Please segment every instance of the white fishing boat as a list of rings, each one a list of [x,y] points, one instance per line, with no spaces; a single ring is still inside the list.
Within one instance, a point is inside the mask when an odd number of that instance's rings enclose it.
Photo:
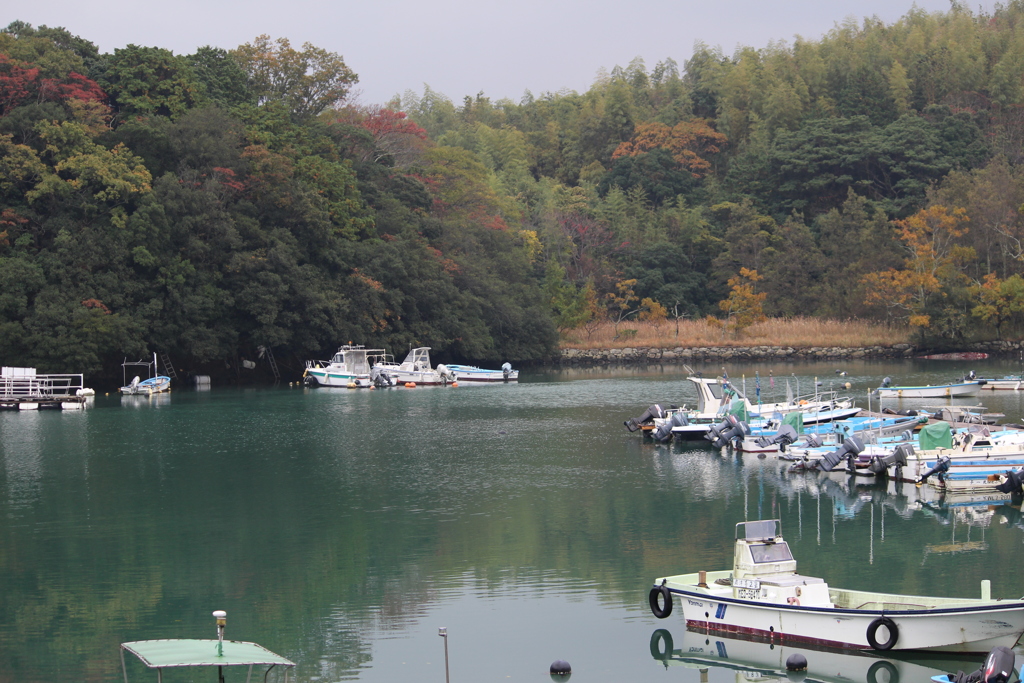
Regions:
[[[131,361],[126,360],[122,363],[123,373],[123,385],[119,390],[121,394],[150,396],[156,394],[170,391],[171,378],[167,376],[158,374],[157,356],[154,351],[152,361],[147,360]],[[144,380],[137,374],[130,382],[127,380],[128,368],[146,368],[148,377]]]
[[[430,347],[418,347],[410,350],[405,359],[400,363],[381,361],[374,366],[388,373],[399,385],[412,383],[418,385],[442,385],[455,381],[455,376],[443,363],[433,369],[429,355]]]
[[[306,367],[303,377],[306,383],[313,386],[338,387],[358,387],[367,388],[371,386],[371,368],[375,360],[386,361],[388,357],[384,349],[368,349],[364,346],[349,343],[341,346],[330,361],[306,361]]]
[[[447,364],[447,369],[454,374],[456,382],[518,382],[519,370],[513,370],[511,364],[506,362],[497,370],[480,368],[475,366],[456,364]]]
[[[656,579],[648,599],[655,617],[669,617],[677,600],[688,628],[710,632],[739,633],[771,638],[778,643],[805,642],[827,647],[867,650],[927,650],[985,654],[996,646],[1013,647],[1024,631],[1024,599],[991,599],[990,581],[982,581],[980,598],[959,598],[892,594],[830,587],[823,579],[800,575],[787,542],[783,539],[779,519],[737,523],[732,570],[705,571]]]
[[[896,386],[891,384],[890,378],[886,377],[881,384],[875,391],[876,395],[880,398],[950,398],[973,397],[978,395],[982,388],[982,382],[978,380],[965,381],[946,384],[918,386]]]

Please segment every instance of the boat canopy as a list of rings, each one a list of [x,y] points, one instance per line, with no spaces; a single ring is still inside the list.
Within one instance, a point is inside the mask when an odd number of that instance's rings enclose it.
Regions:
[[[269,666],[268,672],[276,666],[295,667],[295,663],[255,643],[238,641],[203,639],[161,639],[121,643],[121,660],[125,683],[128,680],[124,657],[125,650],[136,656],[146,666],[151,669],[157,669],[158,680],[162,680],[162,669],[170,668],[217,666],[248,666],[250,675],[254,666]]]
[[[933,450],[939,448],[952,449],[952,431],[950,423],[946,422],[937,422],[932,424],[922,427],[919,434],[919,445],[921,450]]]

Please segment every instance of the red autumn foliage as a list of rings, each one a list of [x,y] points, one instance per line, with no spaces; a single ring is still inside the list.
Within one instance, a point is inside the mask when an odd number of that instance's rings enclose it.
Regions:
[[[46,101],[61,102],[72,100],[103,102],[107,101],[107,95],[96,82],[78,73],[71,72],[63,78],[49,78],[39,79],[39,68],[30,68],[4,54],[0,54],[0,116],[4,116],[16,107],[35,101],[40,102]]]
[[[102,102],[107,99],[107,95],[96,82],[78,73],[71,72],[63,79],[42,79],[39,89],[39,100],[64,101],[71,99]]]
[[[89,309],[97,309],[101,310],[106,314],[110,314],[111,312],[109,308],[99,300],[92,298],[81,301],[83,306]]]
[[[38,69],[24,67],[6,55],[0,53],[0,116],[4,115],[14,108],[24,103],[37,88],[38,74]]]

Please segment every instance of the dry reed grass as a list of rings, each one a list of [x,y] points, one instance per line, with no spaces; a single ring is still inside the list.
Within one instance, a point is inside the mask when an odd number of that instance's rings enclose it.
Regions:
[[[606,321],[590,326],[590,330],[580,328],[564,332],[560,345],[562,349],[598,349],[632,347],[676,348],[747,346],[828,347],[851,348],[909,343],[910,329],[853,319],[845,321],[798,317],[789,319],[770,319],[747,328],[738,334],[702,319],[698,320],[682,320],[678,322],[678,335],[676,321],[647,322],[631,321],[618,324],[619,334],[616,339],[614,323]]]

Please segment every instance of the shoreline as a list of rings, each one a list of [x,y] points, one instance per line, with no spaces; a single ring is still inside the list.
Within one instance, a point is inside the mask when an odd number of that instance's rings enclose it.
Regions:
[[[870,359],[907,359],[928,353],[953,353],[949,350],[937,350],[906,343],[889,345],[879,345],[864,347],[805,347],[758,345],[751,346],[649,347],[633,346],[599,349],[562,349],[551,361],[557,365],[597,365],[620,364],[675,363],[738,360],[777,360]],[[967,344],[958,348],[956,352],[986,353],[995,357],[1014,355],[1024,350],[1024,342],[1005,340]]]

